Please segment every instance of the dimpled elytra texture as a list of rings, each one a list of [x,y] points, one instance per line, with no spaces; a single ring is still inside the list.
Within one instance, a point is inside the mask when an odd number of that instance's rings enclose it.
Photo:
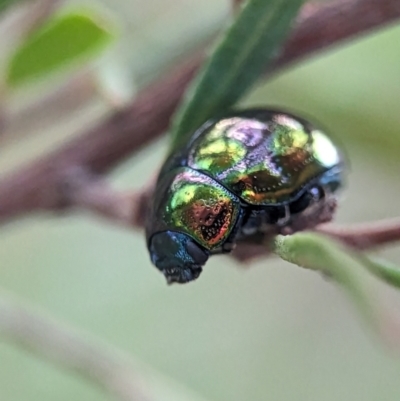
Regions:
[[[207,249],[211,250],[216,248],[226,241],[234,226],[238,217],[239,209],[239,202],[238,198],[208,176],[199,173],[188,168],[180,168],[174,171],[174,177],[169,186],[167,192],[163,198],[164,200],[160,206],[161,216],[169,229],[179,231],[187,234],[197,241]]]
[[[341,162],[341,156],[336,147],[324,133],[306,125],[289,115],[278,113],[271,113],[268,119],[262,120],[253,119],[248,117],[231,117],[220,120],[207,128],[194,142],[188,156],[188,165],[194,169],[206,172],[210,176],[214,178],[240,197],[247,203],[255,205],[271,205],[288,202],[309,182]]]

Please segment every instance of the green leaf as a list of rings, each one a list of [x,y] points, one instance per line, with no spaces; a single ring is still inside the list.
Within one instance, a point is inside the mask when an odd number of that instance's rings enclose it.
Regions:
[[[93,15],[81,13],[69,13],[69,14],[53,17],[27,38],[15,52],[9,63],[6,80],[10,86],[17,86],[39,78],[42,78],[85,58],[96,55],[110,42],[112,35],[103,22]]]
[[[228,29],[188,90],[183,103],[174,118],[172,130],[172,145],[174,149],[185,141],[202,123],[234,105],[252,86],[273,58],[289,31],[293,20],[304,0],[247,0],[238,16]]]
[[[378,277],[382,279],[387,283],[395,287],[400,288],[400,268],[392,263],[387,261],[376,258],[369,258],[365,257],[364,260],[365,265],[371,273]]]
[[[370,288],[367,284],[366,278],[368,266],[354,253],[348,252],[338,244],[328,238],[312,233],[305,232],[296,234],[291,236],[278,236],[275,240],[274,247],[277,254],[283,259],[289,262],[305,268],[323,272],[328,277],[332,278],[342,286],[347,292],[358,308],[362,315],[376,330],[381,331],[381,315],[375,298]]]

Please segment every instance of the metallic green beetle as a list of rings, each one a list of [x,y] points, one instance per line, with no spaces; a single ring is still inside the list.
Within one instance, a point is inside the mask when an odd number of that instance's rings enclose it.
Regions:
[[[331,220],[336,206],[336,195],[343,182],[344,159],[340,150],[326,134],[303,119],[285,112],[263,109],[251,109],[232,113],[221,118],[209,121],[195,132],[189,142],[165,161],[158,178],[154,199],[150,208],[146,230],[147,244],[153,264],[164,273],[169,283],[184,283],[198,278],[209,255],[230,252],[238,241],[254,235],[277,233],[288,234]]]

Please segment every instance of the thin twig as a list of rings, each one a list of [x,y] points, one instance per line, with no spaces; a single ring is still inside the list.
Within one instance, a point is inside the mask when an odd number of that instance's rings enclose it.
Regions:
[[[108,183],[100,179],[95,179],[88,177],[89,186],[82,180],[80,190],[72,191],[73,197],[72,201],[76,206],[93,212],[100,216],[129,228],[143,228],[145,222],[144,218],[146,209],[153,192],[152,187],[140,192],[119,192],[110,188]],[[353,248],[360,250],[371,250],[378,247],[400,241],[400,218],[350,225],[326,224],[318,226],[315,231],[329,236]],[[243,261],[270,254],[265,239],[259,244],[248,242],[241,243],[233,254],[236,259]]]
[[[83,170],[98,174],[105,173],[158,137],[168,128],[169,121],[179,102],[187,85],[203,60],[203,52],[198,52],[168,74],[156,81],[138,95],[134,102],[99,125],[83,134],[49,155],[0,179],[0,223],[38,210],[56,211],[72,205],[73,196],[65,191],[65,183],[73,180],[71,172]],[[305,8],[289,40],[273,66],[266,72],[271,73],[283,68],[298,59],[303,58],[318,50],[325,49],[355,36],[388,24],[400,17],[400,3],[396,0],[338,0],[329,3]]]
[[[109,182],[100,176],[95,176],[85,171],[79,173],[80,178],[79,183],[75,175],[71,184],[76,188],[68,188],[67,192],[70,197],[68,201],[76,207],[83,210],[87,210],[115,223],[130,228],[140,228],[144,226],[145,222],[146,207],[153,192],[152,186],[148,191],[135,192],[131,191],[119,191],[111,187]]]
[[[153,399],[144,392],[142,380],[135,371],[131,362],[125,357],[105,344],[96,344],[95,342],[86,340],[83,336],[71,330],[48,318],[42,316],[33,310],[29,310],[8,298],[2,295],[0,299],[0,334],[6,338],[63,367],[77,372],[87,377],[108,391],[120,401],[149,401]]]
[[[392,243],[400,240],[400,219],[398,218],[365,223],[349,226],[331,225],[325,225],[318,227],[317,231],[337,239],[354,248],[362,250],[375,248],[383,245]]]
[[[373,222],[350,225],[325,224],[317,227],[315,231],[333,238],[341,242],[345,245],[358,250],[372,250],[383,245],[388,245],[400,241],[400,219],[396,218]],[[271,250],[267,246],[270,241],[266,238],[261,244],[239,243],[233,254],[234,258],[241,262],[243,262],[271,254]]]
[[[328,49],[361,34],[364,34],[380,26],[385,26],[392,23],[400,17],[400,2],[395,0],[338,0],[334,1],[330,1],[321,6],[313,3],[314,2],[307,3],[302,11],[301,22],[295,28],[293,32],[280,55],[273,66],[273,70],[299,60],[315,52]]]

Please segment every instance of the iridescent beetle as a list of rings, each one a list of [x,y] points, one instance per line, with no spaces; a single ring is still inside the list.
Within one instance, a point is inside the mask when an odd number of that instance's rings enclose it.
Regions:
[[[162,168],[157,181],[153,203],[150,208],[146,230],[147,244],[153,264],[164,273],[169,283],[185,283],[197,278],[210,255],[231,252],[237,241],[265,233],[288,234],[331,220],[336,206],[336,194],[342,183],[343,165],[342,153],[326,134],[303,119],[285,112],[262,109],[250,109],[232,113],[221,118],[207,122],[194,133],[189,142],[167,159]]]

